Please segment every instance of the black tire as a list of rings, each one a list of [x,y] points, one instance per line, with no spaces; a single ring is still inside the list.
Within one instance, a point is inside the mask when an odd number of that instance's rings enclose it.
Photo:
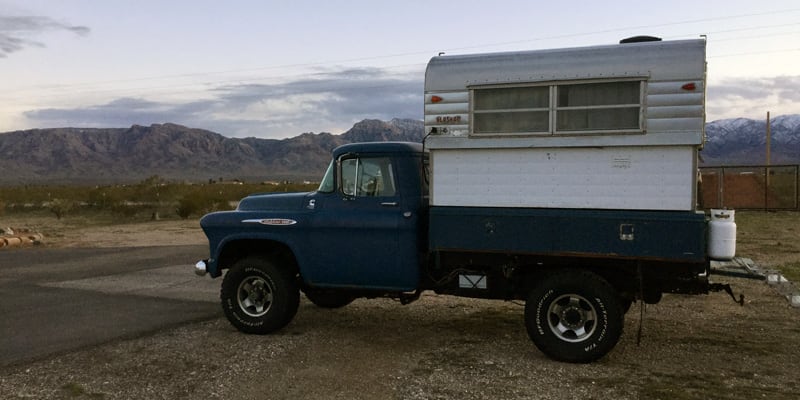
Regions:
[[[292,320],[296,313],[299,305],[299,290],[294,275],[289,268],[282,268],[271,260],[255,257],[249,257],[238,262],[232,266],[223,279],[220,297],[224,314],[233,326],[242,332],[253,334],[267,334],[283,328]]]
[[[355,298],[349,294],[340,292],[318,289],[307,289],[304,293],[309,300],[318,307],[330,309],[334,309],[343,307],[351,303]]]
[[[613,349],[622,334],[624,318],[620,296],[608,282],[601,277],[591,272],[583,270],[564,270],[547,277],[530,292],[525,308],[525,319],[528,335],[537,347],[545,354],[554,360],[575,363],[587,363],[599,359]]]

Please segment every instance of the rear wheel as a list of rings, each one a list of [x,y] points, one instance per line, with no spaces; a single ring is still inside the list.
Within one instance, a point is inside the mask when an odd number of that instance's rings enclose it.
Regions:
[[[586,363],[599,359],[613,349],[622,333],[624,316],[620,297],[611,285],[601,277],[591,272],[582,270],[569,270],[556,273],[546,278],[530,292],[525,308],[525,318],[528,335],[537,347],[544,353],[555,360],[576,363]]]
[[[222,282],[221,299],[223,310],[228,320],[239,330],[246,333],[263,334],[269,333],[282,328],[290,322],[296,314],[299,304],[299,290],[294,276],[288,268],[282,268],[269,260],[256,257],[250,257],[237,262],[226,274]]]

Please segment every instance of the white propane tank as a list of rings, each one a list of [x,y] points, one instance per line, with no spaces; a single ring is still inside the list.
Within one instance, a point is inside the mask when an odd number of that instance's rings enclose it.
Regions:
[[[711,220],[709,223],[708,254],[711,259],[718,260],[730,260],[735,256],[736,242],[736,225],[734,221],[734,210],[720,209],[711,209]]]

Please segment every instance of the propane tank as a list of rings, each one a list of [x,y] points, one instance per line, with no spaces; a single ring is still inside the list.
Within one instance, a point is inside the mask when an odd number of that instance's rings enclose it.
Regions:
[[[730,260],[735,256],[736,242],[736,225],[734,221],[734,210],[720,209],[711,209],[711,219],[709,223],[708,250],[708,254],[711,259],[718,260]]]

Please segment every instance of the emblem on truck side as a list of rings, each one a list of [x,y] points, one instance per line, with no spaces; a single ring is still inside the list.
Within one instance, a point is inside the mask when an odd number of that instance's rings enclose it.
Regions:
[[[285,226],[297,224],[296,220],[280,218],[271,218],[269,219],[250,219],[242,220],[242,223],[256,223],[264,225],[277,226]]]

